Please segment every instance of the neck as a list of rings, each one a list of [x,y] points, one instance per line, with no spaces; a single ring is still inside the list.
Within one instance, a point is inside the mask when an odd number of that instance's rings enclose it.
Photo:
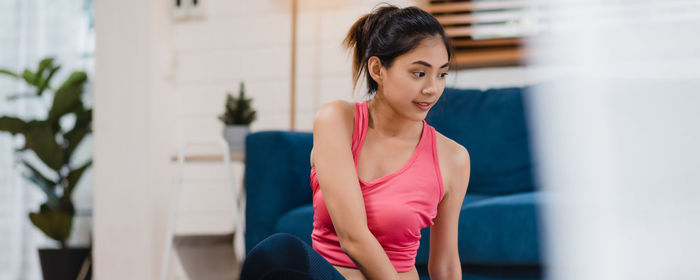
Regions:
[[[368,101],[369,121],[369,127],[375,131],[380,136],[390,138],[396,138],[410,140],[414,140],[420,137],[423,128],[422,121],[417,121],[408,119],[401,115],[388,104],[381,93],[378,91],[374,98]]]

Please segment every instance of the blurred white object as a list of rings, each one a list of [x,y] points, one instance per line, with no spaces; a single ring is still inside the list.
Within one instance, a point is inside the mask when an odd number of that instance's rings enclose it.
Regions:
[[[700,279],[700,150],[700,12],[700,1],[610,1],[569,0],[552,2],[536,11],[547,23],[547,31],[530,43],[531,62],[536,73],[535,80],[550,80],[537,87],[528,101],[533,130],[534,150],[538,165],[540,186],[555,198],[544,209],[545,249],[548,279]]]

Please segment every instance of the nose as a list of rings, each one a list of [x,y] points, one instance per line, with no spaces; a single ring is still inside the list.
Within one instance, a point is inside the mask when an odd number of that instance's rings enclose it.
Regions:
[[[430,94],[430,95],[435,94],[437,85],[436,82],[437,82],[435,78],[432,78],[428,83],[427,87],[425,87],[422,91],[422,93],[427,95]]]

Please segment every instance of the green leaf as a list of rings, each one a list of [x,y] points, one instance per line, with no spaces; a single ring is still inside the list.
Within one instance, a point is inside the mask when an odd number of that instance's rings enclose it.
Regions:
[[[45,58],[39,62],[39,68],[37,72],[37,75],[41,77],[43,76],[43,72],[49,67],[53,65],[53,62],[54,58],[51,57]]]
[[[38,213],[30,213],[29,217],[33,224],[49,237],[63,244],[68,238],[71,232],[73,215],[67,211],[61,210],[54,211],[49,210],[45,211],[42,211]]]
[[[31,171],[33,176],[37,177],[42,183],[50,189],[53,190],[58,183],[53,181],[53,180],[47,178],[36,168],[31,164],[24,159],[22,159],[22,163]]]
[[[71,171],[67,177],[68,182],[69,182],[68,186],[65,191],[64,197],[70,198],[72,195],[74,189],[77,184],[87,168],[92,165],[92,160],[90,160],[82,166],[81,167]]]
[[[19,118],[3,116],[4,117],[0,117],[0,131],[5,131],[10,133],[13,135],[20,133],[24,133],[27,128],[27,123],[20,119]]]
[[[50,206],[46,203],[42,203],[40,206],[40,212],[42,212],[51,211],[52,207],[51,209]],[[55,209],[54,207],[53,209]]]
[[[87,127],[91,126],[92,121],[93,117],[93,111],[92,109],[89,109],[85,110],[81,110],[76,112],[76,122],[74,126],[74,128]]]
[[[72,129],[64,134],[64,139],[67,139],[68,145],[64,151],[64,159],[69,160],[72,156],[72,154],[77,147],[81,142],[85,136],[91,132],[92,114],[92,109],[85,110],[81,108],[73,111],[76,115],[76,120],[74,125]]]
[[[53,124],[57,123],[60,118],[65,114],[72,111],[77,107],[82,106],[82,102],[80,98],[83,91],[82,84],[77,84],[79,85],[74,85],[60,88],[56,91],[52,106],[49,112],[48,119],[47,121]]]
[[[76,214],[75,213],[75,209],[74,206],[70,197],[66,195],[63,195],[59,200],[59,206],[61,210],[71,214],[72,215]]]
[[[244,118],[244,124],[249,124],[253,122],[256,118],[256,111],[248,111]]]
[[[58,172],[63,164],[63,153],[60,146],[57,143],[55,137],[55,131],[52,130],[50,124],[45,121],[31,121],[28,126],[30,128],[24,132],[25,138],[25,143],[26,147],[34,151],[39,158],[49,167]]]
[[[16,78],[20,77],[19,76],[18,74],[6,69],[0,69],[0,74],[2,74],[10,76]]]
[[[60,69],[60,66],[56,66],[58,67],[52,67],[50,70],[48,75],[38,87],[37,92],[37,96],[41,96],[45,89],[49,88],[50,90],[50,81],[53,77],[56,72]]]
[[[34,175],[25,176],[25,178],[33,183],[38,187],[46,194],[47,198],[47,202],[45,206],[51,209],[58,209],[59,203],[59,199],[54,190],[55,186],[51,187],[47,185],[42,179]]]
[[[70,77],[56,90],[52,107],[49,112],[48,121],[53,124],[57,124],[59,119],[65,114],[74,110],[77,108],[82,108],[81,96],[83,92],[83,86],[87,79],[85,72],[77,71],[72,73]]]
[[[6,98],[6,100],[11,101],[13,101],[22,98],[33,98],[40,97],[33,93],[26,93],[24,94],[17,94],[11,95]]]
[[[64,137],[64,138],[68,140],[68,145],[64,152],[65,159],[71,158],[72,154],[84,138],[86,136],[90,133],[90,128],[86,126],[76,128],[68,132]]]
[[[92,131],[89,125],[78,126],[76,121],[76,126],[70,131],[65,134],[64,137],[68,141],[68,145],[64,152],[64,157],[67,159],[72,157],[72,154],[84,138],[89,133]]]
[[[24,76],[22,76],[27,83],[31,85],[37,85],[36,80],[36,74],[27,69],[28,70],[24,70],[23,75]]]
[[[82,86],[87,80],[87,75],[85,72],[79,71],[75,71],[77,72],[73,72],[59,88],[58,90],[60,90],[63,88],[77,86]]]

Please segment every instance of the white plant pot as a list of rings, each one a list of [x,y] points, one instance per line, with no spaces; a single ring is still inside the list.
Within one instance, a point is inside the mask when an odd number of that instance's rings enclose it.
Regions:
[[[246,137],[249,133],[249,125],[234,125],[232,126],[228,126],[224,127],[223,135],[227,142],[231,153],[245,153],[245,141]]]

